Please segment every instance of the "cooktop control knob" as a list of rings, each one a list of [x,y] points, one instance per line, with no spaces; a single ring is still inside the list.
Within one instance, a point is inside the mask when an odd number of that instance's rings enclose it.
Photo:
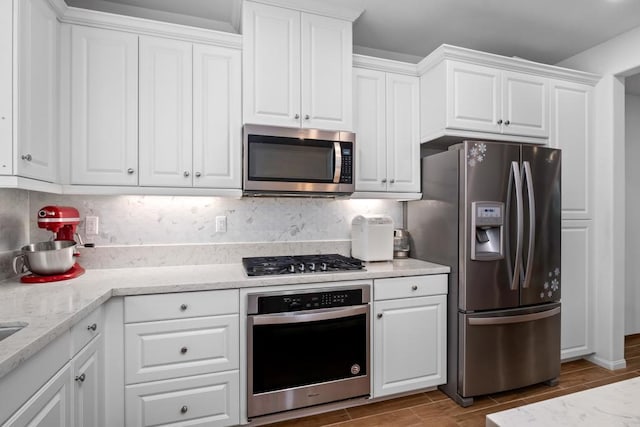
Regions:
[[[323,262],[320,267],[321,271],[327,271],[327,264]]]
[[[289,264],[288,271],[291,273],[295,273],[296,271],[296,269],[294,265],[292,263],[290,266]]]
[[[300,263],[298,267],[298,268],[300,272],[304,272],[305,270],[305,265],[304,263]]]
[[[316,266],[314,262],[312,262],[308,264],[308,269],[312,272],[314,272],[316,270]]]

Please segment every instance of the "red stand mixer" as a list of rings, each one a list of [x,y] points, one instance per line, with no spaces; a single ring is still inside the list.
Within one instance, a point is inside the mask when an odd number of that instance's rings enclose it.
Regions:
[[[46,229],[56,234],[54,240],[75,241],[77,235],[76,231],[77,227],[80,222],[80,214],[76,208],[64,206],[45,206],[38,211],[37,223],[39,228]],[[69,270],[61,274],[45,275],[29,274],[21,277],[21,282],[26,283],[44,283],[65,280],[77,277],[85,273],[85,269],[76,262]],[[75,256],[79,256],[76,252]]]

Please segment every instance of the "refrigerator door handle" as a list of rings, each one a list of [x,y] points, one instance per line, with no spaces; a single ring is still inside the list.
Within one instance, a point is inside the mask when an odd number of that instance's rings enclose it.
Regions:
[[[532,267],[535,244],[535,221],[536,217],[535,198],[532,175],[531,166],[529,161],[524,161],[523,164],[524,174],[527,186],[528,199],[529,205],[529,237],[528,250],[525,274],[522,287],[527,289],[530,285],[532,274]]]
[[[526,322],[538,320],[554,316],[560,313],[561,309],[560,307],[556,307],[546,311],[528,314],[512,316],[486,317],[476,317],[468,318],[468,325],[473,326],[482,326],[493,325],[510,324]]]
[[[517,221],[516,244],[515,259],[512,280],[510,287],[511,290],[517,290],[520,277],[520,269],[522,261],[523,231],[523,205],[522,182],[520,171],[519,163],[514,160],[511,164],[511,176],[513,177],[516,196],[516,213]]]

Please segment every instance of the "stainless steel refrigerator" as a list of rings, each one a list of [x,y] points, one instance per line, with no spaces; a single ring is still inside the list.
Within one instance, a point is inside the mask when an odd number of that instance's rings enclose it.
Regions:
[[[471,406],[474,397],[544,382],[556,384],[560,369],[561,221],[561,151],[551,148],[498,142],[464,141],[447,151],[422,158],[422,200],[406,203],[405,222],[412,237],[411,256],[451,266],[449,281],[447,334],[447,383],[440,388],[462,406]]]

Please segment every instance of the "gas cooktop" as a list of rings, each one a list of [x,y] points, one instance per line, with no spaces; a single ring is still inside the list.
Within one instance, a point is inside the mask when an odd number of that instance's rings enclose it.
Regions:
[[[337,272],[359,270],[363,270],[364,266],[361,260],[336,254],[318,254],[316,255],[284,256],[262,257],[251,257],[243,258],[242,262],[248,276],[254,276],[310,273]]]

